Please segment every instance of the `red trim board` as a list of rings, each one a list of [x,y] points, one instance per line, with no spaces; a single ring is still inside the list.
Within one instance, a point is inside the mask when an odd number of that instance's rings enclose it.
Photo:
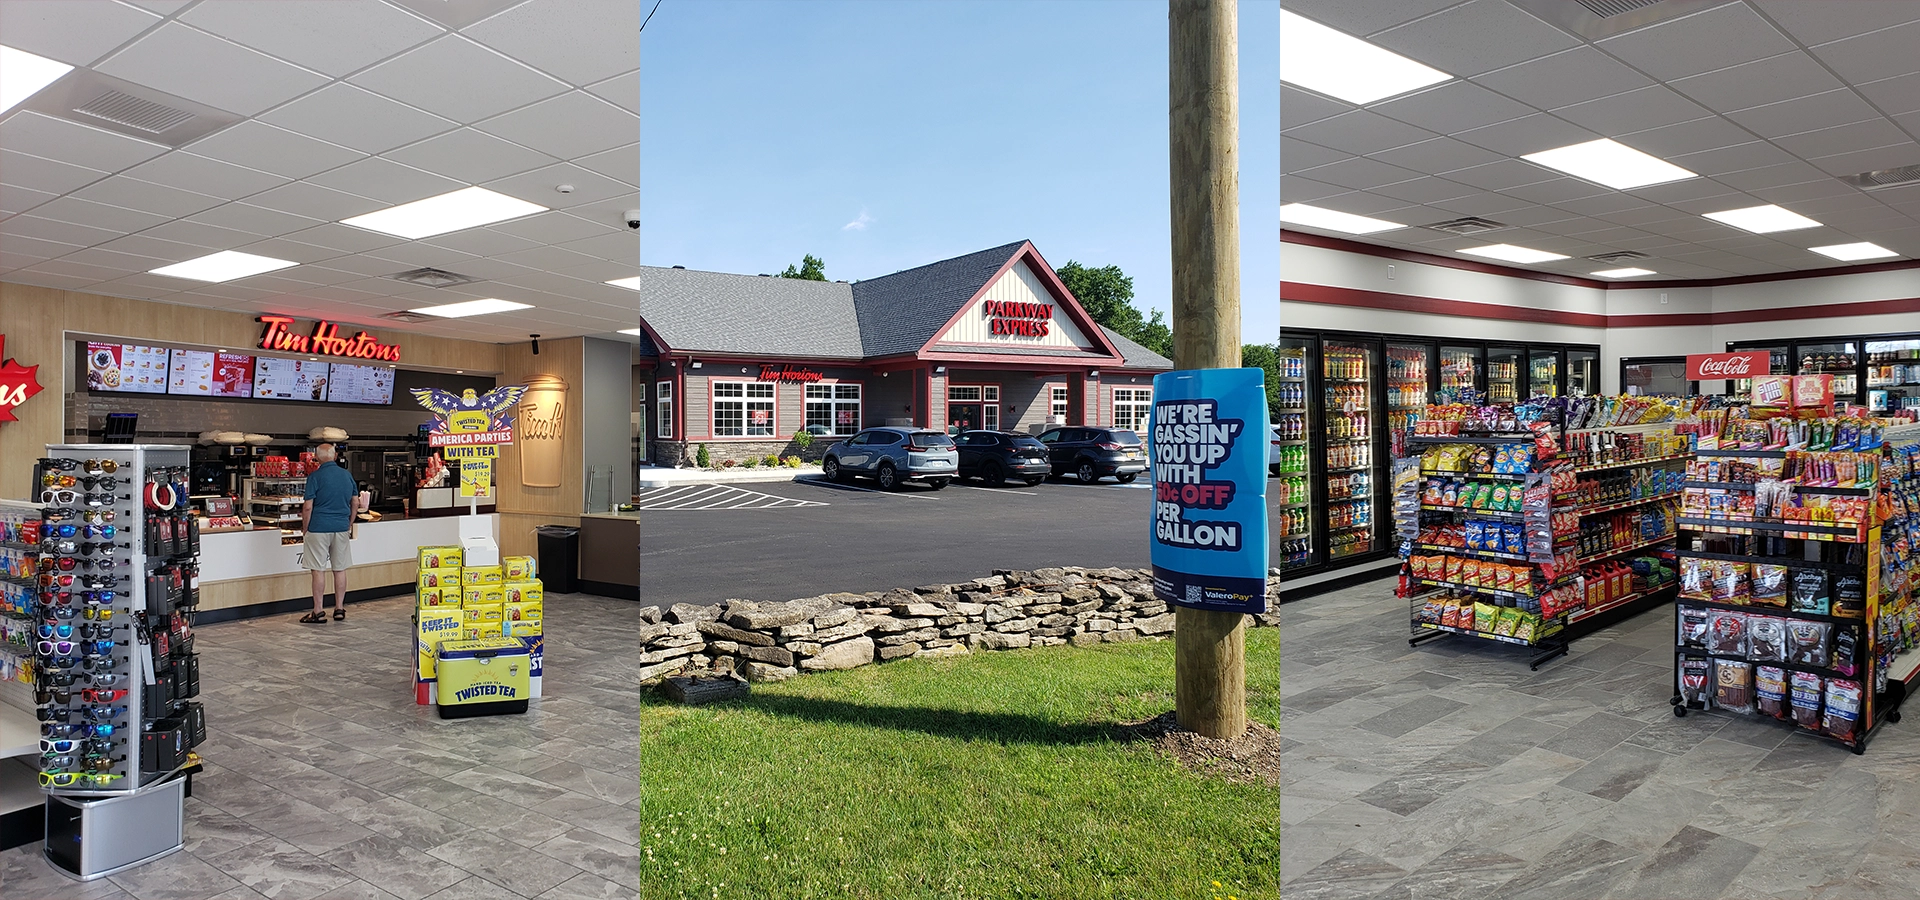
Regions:
[[[1920,313],[1920,298],[1909,298],[1735,310],[1721,312],[1627,315],[1605,315],[1418,296],[1294,282],[1281,282],[1281,299],[1287,301],[1471,318],[1491,319],[1596,328],[1619,328],[1733,324],[1768,321],[1822,319],[1844,317]]]

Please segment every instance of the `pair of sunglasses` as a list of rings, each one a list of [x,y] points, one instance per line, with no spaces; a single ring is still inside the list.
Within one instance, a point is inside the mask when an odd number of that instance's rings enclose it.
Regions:
[[[80,526],[72,524],[52,524],[56,522],[63,522],[73,517],[69,515],[56,519],[49,519],[43,527],[43,546],[52,546],[52,542],[59,539],[70,539],[78,535]]]
[[[80,479],[72,475],[62,474],[56,471],[43,475],[41,481],[44,488],[70,488],[78,484]]]
[[[90,602],[84,607],[83,614],[86,619],[103,621],[110,620],[116,611],[113,606]]]
[[[42,787],[68,787],[78,784],[104,785],[125,776],[117,775],[62,772],[43,772],[39,773]]]
[[[58,738],[63,737],[68,738],[78,736],[84,737],[88,726],[82,724],[64,723],[42,723],[41,728],[43,738]]]
[[[40,743],[40,748],[43,753],[72,753],[82,742],[70,739],[53,739],[41,738]]]
[[[88,688],[81,692],[83,699],[89,703],[110,704],[125,698],[128,694],[127,689],[114,689]]]
[[[75,618],[80,609],[71,605],[67,595],[63,595],[62,599],[55,601],[49,600],[41,614],[51,618],[69,620]]]
[[[82,530],[83,536],[90,538],[101,538],[110,539],[114,537],[117,532],[117,526],[106,524],[88,524]]]
[[[81,461],[69,458],[41,458],[37,461],[42,468],[54,470],[72,470],[81,468]]]
[[[125,706],[88,706],[82,708],[83,717],[93,723],[109,722],[124,717],[129,709]]]
[[[111,474],[119,470],[120,464],[114,460],[105,458],[99,459],[89,459],[84,461],[80,467],[89,474],[101,473]]]
[[[74,634],[76,626],[69,624],[44,624],[38,625],[37,632],[40,638],[50,640],[58,638],[63,639],[71,638]]]
[[[36,648],[40,654],[47,656],[53,656],[70,657],[76,650],[80,642],[65,640],[41,640],[36,643]]]
[[[89,490],[98,489],[104,491],[113,491],[119,486],[120,480],[114,477],[106,475],[89,475],[78,479],[79,483]]]

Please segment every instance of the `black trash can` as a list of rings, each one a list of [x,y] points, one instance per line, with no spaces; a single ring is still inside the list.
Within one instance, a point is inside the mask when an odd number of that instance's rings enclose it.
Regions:
[[[539,574],[545,591],[552,593],[574,593],[577,589],[580,528],[568,526],[544,525],[536,527]]]

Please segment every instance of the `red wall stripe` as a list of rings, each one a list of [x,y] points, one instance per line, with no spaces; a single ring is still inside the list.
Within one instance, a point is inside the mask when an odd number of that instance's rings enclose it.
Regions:
[[[1428,297],[1283,281],[1281,285],[1281,299],[1286,301],[1451,316],[1599,328],[1619,328],[1733,324],[1785,320],[1800,320],[1860,316],[1920,313],[1920,298],[1908,298],[1725,311],[1721,312],[1624,315],[1604,315]]]

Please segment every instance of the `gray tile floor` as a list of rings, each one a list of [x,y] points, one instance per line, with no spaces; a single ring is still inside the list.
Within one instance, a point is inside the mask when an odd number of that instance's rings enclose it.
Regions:
[[[1519,650],[1454,636],[1408,648],[1408,604],[1392,597],[1390,579],[1282,606],[1282,882],[1287,900],[1652,900],[1866,900],[1920,897],[1920,717],[1885,726],[1862,756],[1777,723],[1700,712],[1678,719],[1671,712],[1672,607],[1662,607],[1574,643],[1572,655],[1531,672]]]
[[[421,900],[632,898],[638,892],[638,777],[636,604],[592,596],[548,595],[544,695],[527,715],[442,721],[427,708],[413,705],[411,600],[404,598],[349,605],[349,620],[318,626],[297,624],[292,615],[204,627],[197,634],[210,736],[200,750],[208,765],[186,805],[186,850],[128,873],[82,885],[59,875],[38,855],[38,844],[0,853],[0,895],[12,900],[209,900]]]

